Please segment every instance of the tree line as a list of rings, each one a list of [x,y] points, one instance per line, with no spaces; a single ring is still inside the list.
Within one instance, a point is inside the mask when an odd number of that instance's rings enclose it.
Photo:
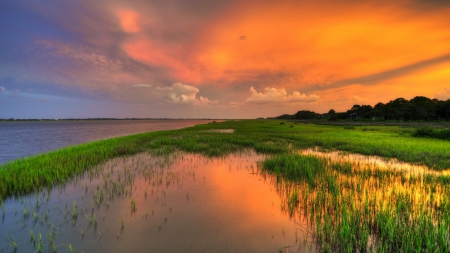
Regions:
[[[356,104],[350,109],[345,112],[337,112],[333,109],[330,109],[328,113],[320,114],[312,111],[302,110],[292,115],[286,114],[276,117],[278,119],[316,119],[325,118],[329,120],[342,120],[346,119],[351,120],[392,120],[415,121],[439,121],[443,120],[448,121],[450,120],[450,99],[446,100],[431,99],[423,96],[417,96],[409,100],[400,97],[385,104],[380,102],[374,106],[368,105],[362,105]]]

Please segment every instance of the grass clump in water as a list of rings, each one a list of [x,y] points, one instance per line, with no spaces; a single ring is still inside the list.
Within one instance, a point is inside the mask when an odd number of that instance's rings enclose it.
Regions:
[[[133,198],[130,202],[130,207],[132,212],[135,212],[137,210],[136,203],[136,202]]]
[[[321,252],[450,252],[450,214],[450,185],[442,183],[441,176],[418,174],[408,174],[392,170],[392,171],[376,167],[364,167],[352,168],[350,164],[336,163],[324,158],[302,155],[292,154],[273,156],[262,163],[262,169],[273,172],[278,175],[275,185],[283,200],[282,207],[292,216],[296,212],[301,217],[307,216],[314,231],[312,234],[315,242]]]
[[[312,156],[307,156],[295,154],[286,154],[280,155],[267,159],[263,162],[263,167],[267,170],[272,171],[276,173],[284,176],[289,179],[294,180],[300,180],[308,182],[310,187],[315,187],[315,179],[317,175],[323,173],[326,165],[326,160]]]

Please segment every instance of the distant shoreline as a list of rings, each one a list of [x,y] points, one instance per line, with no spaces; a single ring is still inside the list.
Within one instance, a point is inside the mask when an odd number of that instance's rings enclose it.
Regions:
[[[20,121],[110,121],[114,120],[120,121],[129,120],[127,121],[134,120],[140,120],[138,121],[145,120],[225,120],[223,119],[202,118],[77,118],[57,119],[17,119],[11,118],[9,119],[0,119],[0,122],[5,121],[9,122]]]

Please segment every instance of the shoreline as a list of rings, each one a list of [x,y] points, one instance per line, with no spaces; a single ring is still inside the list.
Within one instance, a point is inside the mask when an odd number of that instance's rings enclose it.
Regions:
[[[358,251],[362,248],[383,249],[389,252],[412,248],[440,252],[448,246],[446,241],[436,239],[448,236],[450,201],[450,175],[442,169],[450,167],[450,159],[445,151],[450,149],[450,142],[436,139],[414,137],[402,127],[384,126],[372,126],[370,132],[361,126],[349,127],[305,124],[281,121],[241,120],[202,124],[175,130],[158,131],[118,137],[86,143],[15,161],[0,166],[0,204],[5,203],[10,215],[14,214],[11,205],[25,198],[27,194],[38,191],[36,199],[23,206],[24,220],[32,212],[35,217],[40,216],[32,208],[35,203],[39,203],[39,196],[49,196],[52,190],[65,188],[74,177],[89,180],[96,176],[104,180],[98,179],[95,186],[78,185],[83,193],[77,200],[81,211],[83,196],[89,194],[84,203],[85,216],[90,222],[98,220],[94,215],[101,208],[104,194],[111,194],[104,204],[107,208],[118,203],[131,209],[131,213],[141,212],[143,205],[136,196],[147,197],[147,190],[140,186],[156,187],[173,184],[176,180],[170,170],[170,161],[192,155],[211,162],[212,158],[226,159],[227,156],[250,150],[257,155],[263,155],[264,159],[257,163],[258,170],[241,163],[249,161],[245,159],[238,163],[236,169],[250,169],[247,174],[253,174],[257,171],[263,181],[272,182],[281,199],[280,208],[287,216],[308,217],[311,225],[309,243],[320,250],[328,249],[334,252]],[[405,173],[405,169],[388,168],[376,161],[366,161],[367,157],[360,158],[367,162],[336,160],[311,154],[300,154],[296,151],[316,146],[329,151],[343,151],[366,155],[375,155],[415,164],[437,164],[427,173]],[[76,201],[71,199],[56,210],[64,210],[61,215],[70,214],[65,219],[67,224],[75,224],[78,214]],[[198,165],[191,159],[183,160],[194,167],[184,172],[194,181],[196,176],[201,180],[202,176],[197,171]],[[138,159],[141,154],[159,159],[158,163],[148,164]],[[137,169],[132,172],[144,177],[145,183],[133,185],[135,177],[130,173],[133,166]],[[133,216],[125,216],[127,232],[133,230]],[[105,216],[113,220],[124,228],[123,216]],[[424,246],[421,241],[424,234],[434,242],[429,246]],[[185,197],[186,201],[194,198],[183,190],[178,196]],[[154,168],[166,172],[166,176],[152,174]],[[108,167],[107,163],[120,166],[116,169]],[[109,174],[122,170],[115,178]],[[161,189],[159,193],[166,197],[166,191]],[[393,237],[385,231],[390,231],[398,236]],[[164,224],[159,223],[155,228],[160,229]],[[147,217],[145,212],[140,214],[143,218]],[[154,197],[153,189],[148,195]],[[103,173],[95,168],[104,168]],[[187,154],[178,156],[180,151]],[[222,168],[226,173],[230,168]],[[325,155],[338,155],[331,152]],[[69,211],[73,200],[73,209]],[[149,182],[154,179],[154,185]],[[129,183],[129,189],[124,188]]]
[[[225,122],[202,124],[175,130],[167,130],[142,133],[95,141],[67,147],[38,155],[8,162],[0,165],[0,180],[2,184],[0,191],[0,196],[5,197],[13,195],[29,193],[64,182],[75,175],[85,172],[95,165],[116,157],[130,155],[145,151],[159,155],[166,155],[178,150],[210,156],[221,156],[246,149],[252,149],[261,154],[276,154],[289,153],[294,149],[298,149],[319,146],[325,149],[346,151],[364,155],[375,155],[386,158],[395,158],[401,161],[416,164],[425,164],[435,171],[450,168],[450,160],[445,150],[450,150],[450,142],[436,139],[410,137],[402,127],[378,126],[370,131],[365,131],[363,127],[356,126],[353,130],[348,130],[338,126],[332,126],[290,123],[285,123],[281,120],[235,120]],[[216,129],[235,129],[233,133],[223,133]]]

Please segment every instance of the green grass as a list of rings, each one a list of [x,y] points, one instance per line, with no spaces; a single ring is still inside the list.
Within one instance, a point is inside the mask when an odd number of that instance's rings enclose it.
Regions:
[[[301,217],[308,216],[315,229],[313,237],[321,252],[450,252],[449,230],[450,220],[450,185],[442,183],[438,180],[429,180],[424,184],[424,175],[408,175],[400,172],[360,166],[356,168],[348,164],[339,164],[327,159],[310,156],[286,154],[268,158],[262,164],[263,169],[274,173],[279,177],[276,186],[282,197],[284,203],[283,207],[292,216],[297,211]],[[349,166],[352,171],[348,171]]]
[[[222,156],[247,149],[254,149],[257,153],[272,154],[288,153],[293,149],[299,149],[318,146],[327,149],[336,149],[368,155],[375,155],[391,158],[397,158],[402,161],[423,164],[438,170],[450,168],[450,157],[448,153],[450,149],[450,142],[442,140],[425,138],[417,138],[404,134],[405,128],[390,126],[378,126],[367,131],[368,127],[355,127],[350,131],[339,126],[334,126],[307,124],[299,124],[291,128],[292,123],[286,124],[279,124],[284,121],[268,120],[242,120],[205,124],[179,130],[153,132],[103,140],[65,148],[44,154],[14,161],[0,166],[0,197],[4,197],[28,193],[65,182],[76,175],[80,175],[94,166],[116,157],[130,155],[146,151],[161,155],[166,155],[178,150],[188,152],[198,153],[208,156]],[[211,131],[213,129],[235,129],[235,133],[223,133]]]
[[[263,163],[263,167],[274,172],[282,175],[293,180],[303,180],[307,181],[310,187],[315,187],[315,179],[317,175],[323,173],[324,171],[326,161],[323,159],[318,159],[313,156],[302,156],[290,154],[286,155],[279,155],[269,159],[265,160]]]
[[[422,127],[418,128],[414,131],[412,135],[416,137],[423,137],[436,138],[446,140],[450,140],[450,128],[438,128],[427,126],[426,127]]]
[[[152,132],[92,142],[14,161],[0,166],[0,204],[3,210],[3,199],[57,186],[87,172],[95,174],[92,168],[114,158],[145,152],[168,157],[176,151],[198,153],[207,156],[222,156],[251,149],[257,152],[271,155],[261,164],[264,169],[276,175],[277,189],[285,196],[284,209],[291,215],[299,214],[308,216],[314,228],[314,241],[322,252],[365,252],[373,250],[377,252],[449,252],[450,200],[450,177],[445,175],[427,175],[411,176],[399,171],[363,168],[356,168],[353,164],[337,163],[323,158],[295,154],[296,150],[315,147],[331,150],[339,150],[368,155],[375,155],[428,166],[437,171],[450,168],[450,141],[433,138],[415,137],[416,130],[402,126],[342,126],[306,124],[272,120],[244,120],[211,123],[178,130]],[[117,186],[109,192],[97,188],[91,201],[92,209],[114,192],[123,194],[124,189]],[[126,169],[117,179],[122,184],[131,184],[134,180]],[[31,230],[30,237],[38,249],[42,246],[41,234],[37,240]],[[79,213],[74,201],[71,215],[74,223]],[[24,218],[32,213],[37,221],[38,215],[24,208]],[[130,207],[132,212],[136,211],[136,202],[131,198]],[[219,129],[235,129],[234,133],[215,131]],[[90,221],[97,221],[94,213],[92,217],[85,215]],[[125,225],[121,220],[121,229]]]

